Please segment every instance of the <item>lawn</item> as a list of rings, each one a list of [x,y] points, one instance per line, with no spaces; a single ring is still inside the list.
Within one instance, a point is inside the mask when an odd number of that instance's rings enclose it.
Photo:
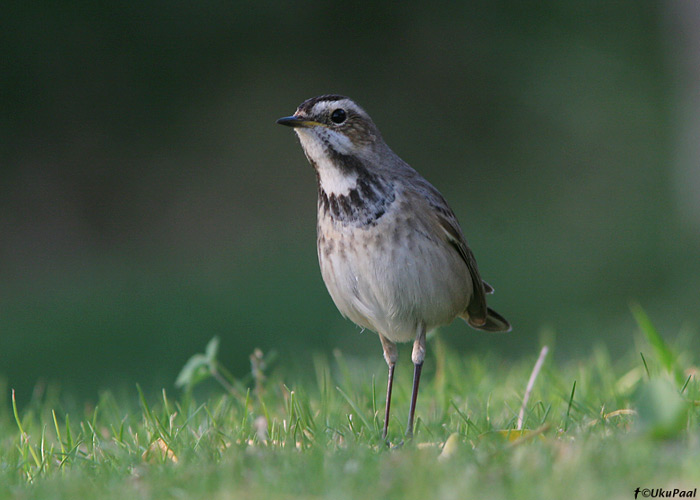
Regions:
[[[31,402],[20,407],[13,400],[0,410],[0,498],[214,498],[402,498],[406,499],[527,498],[633,499],[639,487],[639,498],[677,489],[676,498],[695,493],[700,485],[700,389],[692,357],[681,338],[667,344],[641,309],[632,307],[640,331],[635,347],[620,359],[612,360],[604,347],[597,347],[573,360],[559,361],[552,348],[536,369],[538,356],[528,356],[515,362],[490,356],[458,356],[447,348],[438,334],[431,337],[417,410],[417,425],[414,440],[401,442],[410,398],[411,367],[405,354],[397,369],[388,446],[380,439],[386,371],[380,359],[354,359],[337,352],[331,357],[309,353],[309,373],[289,371],[280,356],[276,361],[258,352],[251,354],[251,372],[246,379],[232,379],[218,359],[214,340],[203,354],[194,355],[178,379],[182,389],[146,395],[137,387],[105,392],[92,404],[69,403],[67,396],[51,390],[37,391]]]

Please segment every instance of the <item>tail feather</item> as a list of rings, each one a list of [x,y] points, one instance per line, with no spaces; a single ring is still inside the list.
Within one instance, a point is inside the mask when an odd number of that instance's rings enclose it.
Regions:
[[[503,317],[491,308],[487,308],[487,316],[484,323],[480,324],[473,320],[465,313],[462,317],[470,326],[476,329],[489,332],[509,332],[512,328],[509,322]]]

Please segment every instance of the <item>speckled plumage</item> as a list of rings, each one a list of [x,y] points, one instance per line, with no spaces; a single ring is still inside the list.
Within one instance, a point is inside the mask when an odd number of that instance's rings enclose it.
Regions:
[[[340,312],[358,325],[378,333],[390,368],[384,431],[386,436],[394,365],[397,358],[396,342],[414,341],[412,359],[415,365],[414,388],[407,434],[411,434],[419,377],[425,351],[425,332],[461,317],[475,328],[488,331],[507,331],[511,328],[506,320],[486,306],[486,295],[494,290],[481,280],[474,257],[467,245],[455,215],[439,192],[387,146],[369,115],[350,99],[336,94],[311,98],[301,104],[293,116],[281,119],[279,123],[295,127],[303,149],[318,177],[318,259],[323,279],[333,300]]]

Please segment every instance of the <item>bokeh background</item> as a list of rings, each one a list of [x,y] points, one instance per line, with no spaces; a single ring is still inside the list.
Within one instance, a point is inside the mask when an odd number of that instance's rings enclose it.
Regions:
[[[700,320],[700,139],[700,11],[695,1],[371,2],[351,6],[340,2],[305,1],[237,2],[10,2],[4,5],[0,31],[0,373],[22,398],[39,383],[54,382],[88,399],[103,387],[142,385],[171,388],[180,367],[214,335],[221,336],[221,360],[238,375],[248,371],[251,350],[278,351],[280,364],[306,366],[313,352],[339,348],[350,355],[382,357],[376,335],[360,331],[338,315],[321,281],[315,254],[316,181],[291,130],[274,125],[308,97],[324,93],[349,94],[370,112],[391,147],[442,191],[461,221],[485,279],[497,288],[491,304],[514,323],[512,335],[481,336],[460,322],[444,329],[445,342],[464,353],[489,350],[507,358],[535,353],[544,336],[559,356],[572,358],[602,343],[614,354],[630,349],[635,328],[628,302],[640,301],[666,336],[696,331]]]

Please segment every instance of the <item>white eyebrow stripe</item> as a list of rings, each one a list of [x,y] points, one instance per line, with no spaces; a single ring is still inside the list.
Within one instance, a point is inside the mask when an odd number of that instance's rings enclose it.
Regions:
[[[312,111],[312,115],[318,115],[323,114],[330,111],[338,108],[342,108],[346,110],[350,109],[356,112],[358,112],[357,108],[352,102],[347,99],[340,99],[342,100],[326,101],[320,101],[313,106]]]

